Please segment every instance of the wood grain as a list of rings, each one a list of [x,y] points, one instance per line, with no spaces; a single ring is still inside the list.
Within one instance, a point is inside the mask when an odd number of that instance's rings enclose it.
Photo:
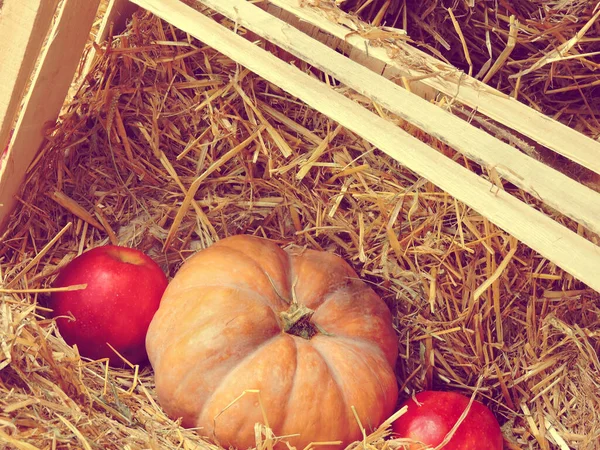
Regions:
[[[38,59],[42,46],[50,28],[55,13],[58,0],[4,0],[0,17],[0,150],[4,149],[9,140],[9,134],[21,104],[25,89]],[[0,166],[4,159],[0,151]]]
[[[4,164],[0,169],[0,230],[9,216],[16,202],[15,196],[20,188],[29,165],[37,153],[44,139],[43,133],[47,126],[55,122],[63,105],[78,66],[81,61],[83,51],[93,24],[100,0],[64,0],[53,27],[49,41],[40,58],[32,83],[24,100],[23,107],[16,125],[12,144]]]
[[[600,143],[569,127],[537,111],[447,64],[403,42],[396,42],[400,52],[404,54],[403,61],[414,61],[410,67],[391,55],[385,47],[373,45],[368,38],[362,36],[346,26],[336,23],[324,16],[324,12],[315,8],[301,6],[299,0],[268,0],[269,4],[274,5],[294,15],[304,23],[304,27],[311,25],[335,37],[353,48],[350,58],[367,60],[381,73],[388,78],[402,76],[419,79],[410,83],[415,85],[413,91],[417,93],[424,92],[427,97],[431,99],[431,91],[422,86],[434,89],[474,109],[492,119],[532,139],[547,148],[595,172],[600,174]],[[425,67],[427,70],[418,70],[418,66]],[[383,65],[381,68],[375,61]]]

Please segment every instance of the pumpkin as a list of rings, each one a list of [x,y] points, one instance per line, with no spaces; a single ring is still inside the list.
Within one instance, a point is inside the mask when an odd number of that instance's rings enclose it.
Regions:
[[[198,427],[201,434],[224,447],[248,448],[255,446],[255,424],[267,422],[276,436],[286,436],[289,443],[300,449],[312,442],[340,441],[339,448],[363,437],[356,417],[367,431],[378,426],[394,412],[398,391],[394,370],[398,349],[390,311],[383,301],[343,259],[331,253],[311,250],[285,251],[270,240],[244,235],[226,238],[195,254],[182,265],[168,286],[147,333],[146,348],[154,371],[157,397],[164,411],[174,419],[180,418],[184,427]]]

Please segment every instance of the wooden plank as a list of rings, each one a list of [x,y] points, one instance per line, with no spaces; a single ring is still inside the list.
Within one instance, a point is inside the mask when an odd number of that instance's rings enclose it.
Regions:
[[[540,199],[550,206],[600,235],[600,194],[550,167],[534,159],[487,133],[362,66],[245,0],[198,0],[203,4],[235,21],[241,25],[332,76],[375,102],[487,168],[493,169],[505,179]]]
[[[281,8],[269,2],[263,2],[256,5],[273,15],[279,18],[308,35],[324,43],[329,47],[347,54],[350,59],[389,79],[397,79],[406,75],[406,73],[390,65],[383,61],[370,56],[364,49],[359,49],[347,44],[341,39],[327,32],[322,31],[320,28]],[[440,93],[435,89],[419,82],[410,82],[410,91],[429,101],[433,99]],[[323,35],[328,36],[330,39],[322,39]]]
[[[95,41],[97,43],[103,43],[108,37],[112,25],[114,35],[119,34],[124,31],[127,22],[138,7],[128,0],[110,0],[99,29],[98,35]]]
[[[16,203],[15,195],[18,191],[28,168],[44,139],[43,133],[47,123],[54,123],[64,102],[79,63],[101,0],[64,0],[52,30],[50,38],[40,60],[30,88],[24,101],[23,109],[16,124],[13,141],[5,163],[0,170],[0,224],[0,230]]]
[[[372,113],[353,101],[303,72],[279,59],[200,13],[177,0],[132,0],[137,4],[169,22],[281,88],[365,139],[397,161],[438,186],[460,201],[466,204],[512,235],[580,280],[600,292],[600,278],[597,274],[600,263],[600,248],[504,191],[498,191],[492,184],[433,149],[390,122]]]
[[[0,59],[1,63],[0,94],[0,167],[4,159],[3,152],[9,140],[9,134],[21,104],[25,89],[40,54],[41,48],[50,28],[57,6],[58,0],[41,1],[37,0],[4,0],[0,16]]]
[[[111,31],[115,36],[125,30],[126,24],[131,17],[133,13],[138,7],[134,4],[127,0],[110,0],[108,4],[99,27],[97,35],[94,41],[99,46],[107,40]],[[92,48],[87,57],[82,73],[85,75],[91,70],[98,54],[95,48]]]
[[[395,56],[384,46],[373,46],[368,39],[361,36],[346,26],[336,23],[330,18],[325,17],[324,12],[316,8],[301,5],[300,0],[267,0],[271,3],[295,15],[302,20],[327,32],[355,48],[359,52],[368,54],[368,58],[376,59],[398,69],[401,74],[408,77],[426,77],[414,82],[417,86],[424,85],[431,87],[472,108],[494,120],[532,139],[547,148],[595,172],[600,174],[600,143],[569,127],[535,110],[441,61],[403,42],[395,42],[400,51],[394,52]],[[340,16],[341,21],[350,24],[350,20]],[[418,87],[413,91],[421,92]],[[421,71],[419,67],[427,69]]]

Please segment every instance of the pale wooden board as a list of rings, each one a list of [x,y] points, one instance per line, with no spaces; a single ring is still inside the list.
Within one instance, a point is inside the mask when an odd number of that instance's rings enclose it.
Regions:
[[[406,71],[402,71],[396,67],[392,66],[381,60],[371,56],[367,52],[365,48],[359,49],[349,44],[328,32],[324,32],[321,28],[307,21],[302,20],[300,17],[279,7],[269,2],[263,2],[256,5],[260,7],[289,24],[327,45],[329,47],[347,53],[349,58],[354,61],[389,79],[395,79],[407,75]],[[410,91],[427,100],[432,100],[439,94],[438,90],[419,82],[410,82]]]
[[[389,110],[487,168],[492,168],[505,179],[518,186],[557,210],[595,232],[600,234],[600,194],[521,152],[491,135],[412,93],[372,71],[360,65],[274,16],[245,0],[197,0],[215,10],[312,65],[322,70]]]
[[[3,163],[2,153],[9,139],[9,134],[19,109],[24,92],[40,53],[44,41],[52,23],[58,0],[4,0],[0,15],[0,167]]]
[[[600,264],[600,248],[573,232],[503,191],[499,191],[490,183],[405,132],[390,122],[383,119],[313,78],[265,51],[177,0],[133,0],[137,4],[205,43],[311,106],[362,137],[397,161],[440,187],[458,200],[463,202],[515,237],[577,278],[600,292],[600,279],[597,275]]]
[[[355,58],[357,53],[364,53],[364,58],[378,60],[398,70],[383,75],[399,75],[419,77],[432,72],[446,75],[429,77],[413,82],[416,86],[413,92],[422,93],[420,85],[425,85],[449,96],[502,124],[532,139],[542,145],[599,174],[600,174],[600,143],[496,90],[451,66],[403,42],[399,42],[398,46],[405,55],[401,59],[392,57],[386,48],[374,46],[365,38],[353,33],[352,29],[328,19],[323,12],[315,8],[301,6],[301,0],[269,0],[267,1],[295,15],[303,21],[327,32],[355,48],[350,57]],[[430,69],[424,72],[418,69],[420,65]],[[430,98],[430,91],[425,91],[426,96]],[[412,64],[402,63],[411,60]]]
[[[127,21],[138,7],[127,0],[110,0],[104,14],[95,39],[95,43],[100,45],[107,40],[111,31],[115,35],[119,34],[125,29]],[[88,55],[82,72],[85,76],[90,71],[98,54],[95,48],[92,48]]]
[[[96,39],[97,44],[106,41],[112,25],[114,34],[120,34],[125,28],[127,21],[138,7],[134,4],[127,0],[110,0]]]
[[[43,133],[47,124],[54,123],[64,102],[78,66],[96,14],[100,0],[64,0],[47,45],[43,52],[17,122],[11,148],[5,163],[0,169],[0,223],[0,230],[16,203],[15,197],[24,179],[28,167],[38,151],[44,139]]]

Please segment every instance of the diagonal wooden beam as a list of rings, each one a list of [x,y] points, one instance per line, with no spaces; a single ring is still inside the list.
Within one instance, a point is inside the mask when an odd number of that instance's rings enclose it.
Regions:
[[[516,100],[451,66],[413,47],[406,42],[396,41],[391,48],[370,40],[335,20],[351,25],[351,21],[340,12],[330,12],[335,18],[325,17],[324,11],[304,4],[299,0],[268,0],[268,5],[273,5],[298,19],[301,27],[311,26],[352,47],[349,58],[359,60],[364,65],[369,65],[387,77],[405,76],[416,79],[410,83],[419,86],[418,91],[425,91],[425,95],[431,96],[431,89],[438,91],[544,146],[594,172],[600,174],[600,143],[569,127]]]
[[[330,87],[283,61],[178,0],[134,0],[135,3],[213,48],[296,97],[365,139],[397,161],[438,186],[460,201],[466,204],[512,235],[580,280],[600,292],[600,279],[597,275],[597,268],[600,264],[600,248],[592,243],[502,190],[497,190],[491,183],[438,152],[390,122],[374,114]],[[246,15],[241,8],[236,14]]]
[[[245,0],[198,0],[203,4],[218,12],[323,71],[429,134],[452,147],[469,158],[489,169],[493,169],[504,178],[594,232],[600,234],[600,194],[523,153],[482,130],[414,94],[346,57],[251,3]]]

